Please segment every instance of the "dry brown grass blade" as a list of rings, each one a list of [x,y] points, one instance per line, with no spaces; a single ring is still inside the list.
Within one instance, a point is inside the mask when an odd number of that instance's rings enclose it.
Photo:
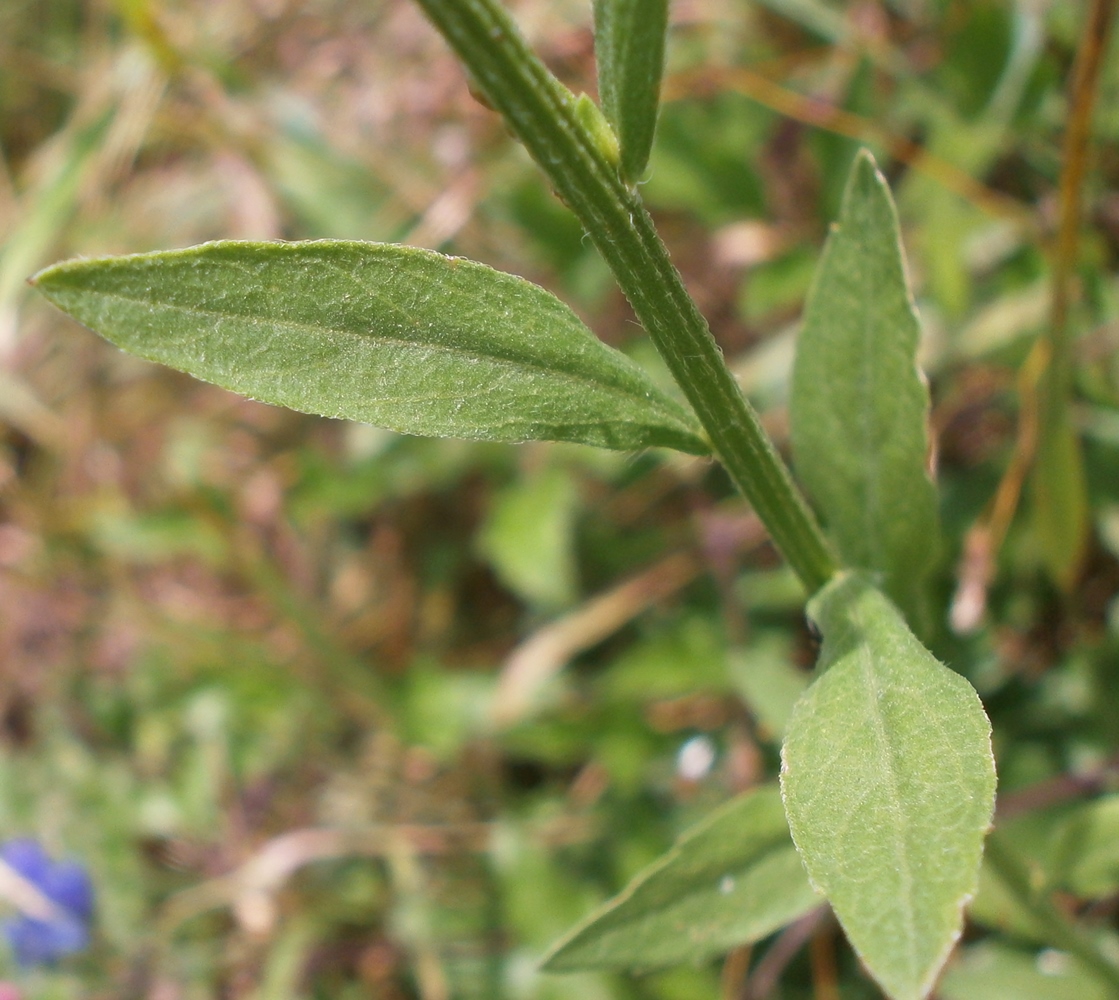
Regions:
[[[575,656],[604,640],[643,611],[672,595],[697,577],[704,566],[699,557],[689,552],[679,552],[671,555],[607,591],[593,598],[571,613],[543,627],[518,646],[506,660],[495,697],[492,712],[494,722],[500,727],[510,726],[526,718],[537,704],[541,690]]]
[[[1020,496],[1036,453],[1040,416],[1038,388],[1049,362],[1049,341],[1037,340],[1018,374],[1017,387],[1020,409],[1014,449],[1008,466],[984,515],[967,532],[957,573],[958,582],[950,610],[950,625],[957,634],[967,634],[978,627],[985,613],[988,589],[994,579],[997,557],[1018,507]]]
[[[465,824],[431,826],[380,824],[358,828],[307,828],[292,830],[271,839],[235,870],[187,889],[170,898],[159,918],[160,937],[165,943],[182,924],[208,911],[230,906],[248,931],[266,934],[276,917],[274,897],[298,870],[314,862],[350,857],[387,857],[405,844],[412,855],[446,854],[452,852],[488,850],[493,832],[490,823]]]
[[[1115,9],[1115,0],[1095,0],[1085,18],[1070,91],[1070,116],[1064,140],[1058,235],[1053,251],[1052,289],[1048,335],[1037,340],[1018,376],[1019,420],[1012,458],[984,515],[968,532],[958,574],[958,584],[951,611],[951,627],[964,634],[978,627],[985,610],[987,589],[993,580],[999,551],[1018,507],[1023,487],[1035,462],[1044,421],[1054,413],[1054,408],[1067,406],[1072,370],[1072,342],[1067,325],[1079,249],[1083,193],[1091,135],[1091,124],[1103,61]]]
[[[727,535],[721,553],[708,552],[706,558],[686,550],[674,553],[591,599],[570,613],[544,626],[517,646],[505,662],[492,707],[492,718],[498,727],[510,726],[527,718],[537,706],[544,687],[576,656],[608,638],[642,612],[673,595],[694,580],[714,559],[753,550],[767,538],[762,522],[752,513],[743,518],[736,518],[736,526]]]
[[[993,217],[1011,220],[1029,231],[1036,227],[1036,220],[1028,208],[1009,196],[989,187],[952,163],[929,152],[916,142],[892,132],[871,120],[842,108],[797,93],[753,70],[742,67],[721,67],[677,74],[666,81],[665,100],[674,100],[733,90],[793,120],[862,142],[878,145],[892,158],[919,172],[926,174],[944,187]]]

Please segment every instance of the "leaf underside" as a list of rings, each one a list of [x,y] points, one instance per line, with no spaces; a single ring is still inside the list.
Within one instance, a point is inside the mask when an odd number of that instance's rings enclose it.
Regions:
[[[708,959],[741,944],[758,940],[822,903],[810,886],[790,838],[776,785],[755,790],[730,802],[680,838],[674,848],[638,876],[620,895],[603,906],[556,945],[544,962],[544,968],[553,972],[595,968],[646,969]]]
[[[940,664],[914,637],[892,603],[860,574],[844,573],[819,592],[808,607],[823,636],[819,676],[794,709],[782,755],[782,788],[790,829],[813,884],[828,897],[852,945],[892,1000],[920,1000],[928,994],[962,927],[963,907],[975,890],[983,842],[994,809],[995,775],[988,721],[976,693],[964,678]]]
[[[259,400],[310,413],[361,421],[404,433],[501,441],[561,440],[627,450],[663,445],[698,454],[708,451],[693,416],[658,389],[639,367],[597,339],[563,303],[537,285],[473,262],[415,248],[349,241],[274,243],[227,241],[176,251],[66,262],[41,271],[32,281],[55,305],[125,350]]]

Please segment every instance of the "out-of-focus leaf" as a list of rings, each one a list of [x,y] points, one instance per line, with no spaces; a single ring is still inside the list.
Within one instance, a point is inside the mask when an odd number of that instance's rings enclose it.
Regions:
[[[1042,407],[1037,450],[1031,481],[1033,523],[1044,565],[1056,583],[1066,591],[1072,587],[1084,559],[1089,529],[1089,508],[1086,479],[1080,443],[1069,417],[1068,404],[1067,400]]]
[[[185,250],[65,262],[38,273],[34,283],[56,305],[124,349],[252,397],[306,412],[363,421],[404,433],[508,441],[550,438],[629,450],[659,445],[700,453],[706,450],[694,421],[679,404],[662,394],[636,365],[600,341],[556,297],[527,281],[472,262],[414,248],[347,241],[304,243],[216,242]]]
[[[450,760],[467,740],[486,730],[489,706],[492,699],[493,680],[485,675],[463,671],[448,671],[431,661],[419,660],[409,666],[400,721],[410,741],[425,748],[441,760]]]
[[[768,261],[763,262],[752,268],[744,281],[740,299],[740,310],[747,321],[760,323],[776,314],[791,310],[795,314],[812,284],[817,262],[817,253],[804,247],[796,247],[787,253]]]
[[[785,17],[823,39],[836,44],[845,43],[851,33],[850,25],[840,9],[821,0],[761,0],[761,5]]]
[[[948,969],[938,987],[938,995],[944,1000],[1077,1000],[1106,1000],[1110,995],[1107,987],[1087,971],[1070,955],[1053,950],[1031,954],[1000,944],[984,942],[967,949],[960,959]]]
[[[1035,76],[1040,58],[1045,51],[1046,41],[1046,30],[1043,12],[1026,4],[1016,4],[1013,8],[1009,53],[998,82],[984,110],[984,116],[990,120],[1008,123],[1019,109],[1031,80]]]
[[[818,161],[821,181],[820,217],[828,223],[840,214],[846,181],[852,163],[860,150],[860,144],[856,139],[825,130],[816,130],[809,135],[808,140]],[[884,96],[880,87],[876,86],[877,72],[874,62],[867,56],[863,56],[847,85],[842,104],[844,110],[871,120],[879,113],[878,108]]]
[[[1045,322],[1050,308],[1050,289],[1045,282],[1039,280],[1019,290],[1005,293],[988,305],[978,310],[953,338],[950,351],[960,361],[971,361],[1008,348],[1020,339],[1037,332]]]
[[[24,213],[12,232],[6,233],[0,252],[0,325],[13,322],[14,303],[26,290],[25,278],[28,272],[51,258],[47,254],[74,210],[81,184],[113,121],[113,112],[105,111],[90,123],[67,134],[53,171],[24,196]]]
[[[733,649],[728,657],[728,669],[736,688],[757,720],[761,736],[776,740],[783,737],[793,708],[808,684],[808,675],[794,664],[790,642],[776,632],[754,639],[749,646]]]
[[[924,579],[937,549],[938,526],[936,493],[926,471],[928,391],[916,364],[919,324],[906,279],[896,211],[886,183],[868,152],[855,158],[838,225],[829,238],[806,309],[795,358],[790,405],[792,440],[798,471],[821,510],[845,564],[882,573],[884,589],[914,621],[920,610]]]
[[[1092,898],[1107,896],[1119,891],[1119,795],[1109,795],[1080,807],[1066,819],[1056,836],[1055,864],[1054,878],[1062,885],[1081,896]]]
[[[961,251],[977,233],[990,224],[990,216],[974,203],[922,172],[910,172],[899,189],[899,201],[905,206],[907,214],[920,224],[915,228],[914,242],[924,273],[924,293],[941,313],[955,323],[963,321],[972,307],[975,294],[975,268],[967,253]],[[916,92],[909,98],[919,103],[928,135],[923,145],[930,155],[944,159],[974,177],[983,177],[1005,146],[1006,134],[1003,124],[984,116],[972,121],[964,120],[942,101],[930,100],[928,92]]]
[[[979,879],[975,894],[968,907],[968,919],[974,923],[1009,933],[1022,940],[1044,942],[1046,938],[1046,930],[1037,920],[1022,901],[1005,884],[986,861],[981,866]]]
[[[671,851],[639,875],[620,895],[606,904],[555,946],[543,964],[550,972],[590,968],[652,968],[709,958],[742,943],[757,940],[819,905],[820,900],[809,885],[789,837],[777,786],[767,786],[733,800],[681,837]]]
[[[319,135],[294,123],[285,123],[286,127],[262,151],[263,169],[276,193],[296,220],[302,235],[312,237],[324,236],[357,239],[402,237],[416,221],[400,204],[390,198],[387,190],[367,164],[349,161],[340,155]]]
[[[984,838],[993,812],[995,776],[988,721],[977,695],[965,679],[938,663],[918,642],[890,601],[858,574],[843,574],[812,598],[808,611],[823,635],[819,677],[794,709],[783,750],[782,787],[791,831],[813,883],[827,896],[853,946],[892,1000],[919,1000],[927,995],[961,930],[964,905],[975,889]]]
[[[991,864],[985,853],[975,894],[968,906],[968,919],[973,923],[1010,934],[1019,940],[1044,944],[1048,937],[1048,930],[1025,899],[1007,883],[1005,874]],[[1019,857],[1029,859],[1030,877],[1043,885],[1054,885],[1055,851],[1059,832],[1065,821],[1067,810],[1059,807],[1055,809],[1038,809],[1013,818],[1003,818],[999,824],[999,836],[1003,843]]]
[[[212,564],[219,564],[226,554],[226,542],[215,528],[187,512],[170,509],[141,515],[106,505],[89,511],[89,537],[96,547],[125,563],[152,564],[180,555],[192,555]]]
[[[504,582],[520,596],[533,603],[554,608],[568,603],[575,598],[576,578],[572,536],[577,497],[570,473],[563,468],[550,468],[526,481],[509,488],[497,497],[490,515],[479,536],[479,547]]]
[[[705,101],[689,100],[668,102],[661,110],[649,179],[642,185],[642,196],[652,209],[695,213],[707,226],[716,227],[751,217],[765,216],[768,212],[766,191],[755,163],[778,120],[773,112],[735,92],[722,92]]]
[[[664,63],[665,38],[668,25],[668,0],[595,0],[594,6],[596,59],[598,66],[598,86],[603,108],[618,137],[623,175],[631,181],[638,180],[646,167],[654,138]]]
[[[1013,41],[1013,7],[999,3],[982,0],[969,5],[967,12],[946,32],[944,61],[936,69],[942,93],[951,98],[960,116],[967,119],[976,117],[986,109],[1006,71]]]
[[[696,691],[722,691],[727,689],[725,640],[721,631],[710,619],[694,616],[684,618],[634,644],[619,656],[601,676],[598,683],[599,695],[608,701],[643,701],[681,697]]]

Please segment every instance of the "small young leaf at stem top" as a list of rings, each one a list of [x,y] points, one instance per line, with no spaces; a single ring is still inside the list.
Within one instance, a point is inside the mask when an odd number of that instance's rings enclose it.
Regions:
[[[939,663],[913,636],[894,605],[861,574],[844,572],[809,602],[809,613],[823,637],[818,677],[794,709],[782,753],[782,789],[791,833],[814,885],[826,895],[856,952],[892,1000],[921,1000],[928,995],[961,929],[964,905],[975,891],[983,843],[993,815],[995,777],[990,726],[977,694],[964,678]]]
[[[660,445],[698,454],[708,451],[695,419],[624,355],[602,343],[553,295],[523,279],[469,261],[415,248],[359,242],[262,243],[214,242],[186,250],[65,262],[38,273],[33,282],[54,304],[123,349],[257,399],[311,413],[362,421],[404,433],[500,441],[561,440],[627,450]]]
[[[638,180],[646,167],[654,138],[664,63],[665,39],[668,23],[668,0],[595,0],[595,50],[598,67],[598,83],[600,98],[607,117],[617,133],[620,145],[622,174],[631,182]]]
[[[790,838],[777,787],[768,785],[732,800],[684,835],[670,851],[634,879],[628,887],[565,937],[544,961],[544,969],[555,972],[594,968],[649,969],[685,962],[700,962],[744,943],[756,941],[820,905],[820,897],[811,889]]]
[[[882,586],[915,626],[921,623],[925,579],[937,552],[938,524],[936,492],[927,472],[929,393],[916,363],[919,323],[906,278],[897,216],[887,184],[865,151],[855,159],[844,197],[840,218],[828,240],[806,307],[795,360],[790,405],[792,442],[797,471],[820,510],[845,565],[881,573]]]

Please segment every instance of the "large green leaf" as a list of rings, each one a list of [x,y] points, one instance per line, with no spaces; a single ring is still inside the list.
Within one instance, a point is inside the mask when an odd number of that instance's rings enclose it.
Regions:
[[[882,574],[883,588],[913,620],[922,603],[923,581],[936,552],[938,529],[936,491],[926,472],[928,391],[915,362],[920,326],[907,285],[896,212],[887,185],[867,152],[856,157],[844,197],[840,218],[827,243],[806,308],[796,352],[790,406],[792,441],[798,472],[821,511],[845,565],[872,570]]]
[[[744,795],[727,804],[680,838],[672,850],[635,878],[625,890],[578,926],[553,949],[543,964],[550,972],[593,968],[646,969],[707,959],[742,943],[758,940],[821,903],[809,885],[790,838],[777,787],[767,786]]]
[[[654,138],[664,63],[665,38],[668,24],[668,0],[594,0],[595,50],[598,69],[598,87],[603,108],[618,137],[622,172],[630,180],[638,180],[646,167]]]
[[[660,445],[702,454],[706,449],[695,421],[682,407],[658,390],[641,369],[599,340],[554,296],[529,282],[472,262],[414,248],[346,241],[302,243],[217,242],[179,251],[66,262],[41,271],[33,281],[52,302],[123,349],[255,398],[307,412],[362,421],[405,433],[506,441],[534,439],[566,440],[625,450]]]
[[[975,890],[984,837],[992,817],[995,783],[989,724],[977,695],[965,679],[938,663],[913,636],[893,604],[858,573],[844,573],[819,592],[808,607],[823,636],[819,676],[794,709],[783,750],[782,786],[790,829],[813,883],[827,896],[857,953],[893,1000],[918,1000],[928,994],[961,929],[964,904]]]

